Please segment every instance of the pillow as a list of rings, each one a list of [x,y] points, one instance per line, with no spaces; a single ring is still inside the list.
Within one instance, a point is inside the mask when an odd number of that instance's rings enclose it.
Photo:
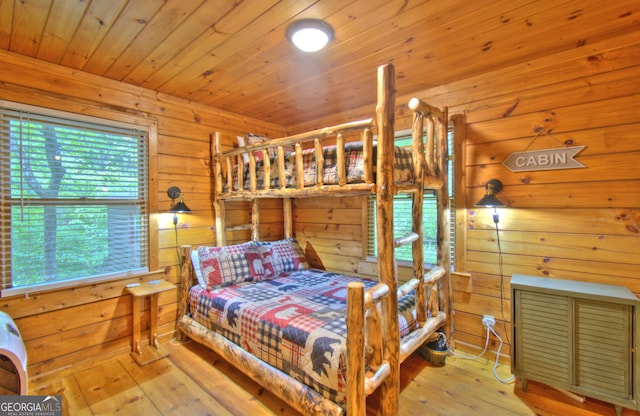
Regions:
[[[199,254],[198,250],[192,250],[191,253],[191,258],[192,266],[196,275],[197,280],[199,285],[204,288],[208,287],[203,276],[200,264],[199,255]]]
[[[237,136],[237,140],[239,147],[243,147],[254,144],[258,144],[268,140],[267,138],[252,134],[248,134],[246,139],[241,136]],[[262,150],[254,151],[254,155],[256,162],[263,160],[263,154]],[[277,150],[274,148],[270,148],[268,151],[271,159],[277,155]],[[244,164],[249,164],[249,153],[242,153]]]
[[[209,247],[201,246],[198,250],[198,256],[205,287],[209,290],[222,286],[248,281],[258,280],[262,280],[264,277],[262,258],[256,246],[253,242],[221,247]]]
[[[252,133],[248,133],[245,141],[245,138],[241,136],[237,136],[237,139],[239,147],[244,147],[250,145],[258,144],[269,141],[270,139],[266,137],[260,136]],[[267,149],[270,159],[275,159],[277,156],[277,147],[271,147]],[[262,150],[254,152],[256,162],[263,160],[263,154]],[[285,154],[293,153],[294,150],[292,145],[284,145],[283,148]],[[243,154],[244,163],[249,163],[249,158],[248,154]]]
[[[269,140],[268,138],[249,133],[247,136],[247,144],[250,145],[256,144],[260,144]],[[263,154],[262,150],[254,152],[256,162],[257,161],[263,161]],[[268,148],[269,158],[273,158],[277,156],[277,148]]]
[[[246,144],[245,140],[243,136],[237,136],[237,142],[239,147],[241,148],[246,146]],[[244,163],[247,164],[249,163],[249,159],[248,154],[244,153],[242,154]]]
[[[276,276],[281,273],[290,272],[298,270],[308,269],[309,265],[304,253],[295,239],[291,238],[272,242],[257,242],[256,245],[261,255],[265,271],[265,275],[272,270]]]

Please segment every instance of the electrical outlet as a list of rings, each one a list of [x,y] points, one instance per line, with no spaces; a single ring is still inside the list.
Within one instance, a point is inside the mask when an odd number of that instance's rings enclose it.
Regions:
[[[495,319],[493,316],[489,315],[484,315],[482,321],[483,325],[487,327],[494,327],[495,325]]]

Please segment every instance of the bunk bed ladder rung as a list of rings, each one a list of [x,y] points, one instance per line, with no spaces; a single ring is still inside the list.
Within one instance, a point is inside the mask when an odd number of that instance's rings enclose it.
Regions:
[[[225,231],[236,231],[247,230],[251,230],[252,226],[251,224],[237,224],[239,225],[228,226],[224,227]]]
[[[414,232],[412,232],[404,236],[400,237],[399,237],[394,240],[394,244],[395,248],[397,248],[405,245],[410,244],[419,239],[419,235]]]

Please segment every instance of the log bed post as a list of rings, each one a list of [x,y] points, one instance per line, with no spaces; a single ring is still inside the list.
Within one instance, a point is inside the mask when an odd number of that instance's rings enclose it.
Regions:
[[[293,238],[293,232],[292,203],[290,198],[283,198],[282,203],[283,201],[283,216],[284,238]]]
[[[364,380],[365,374],[365,340],[363,335],[364,321],[364,285],[360,282],[352,282],[347,284],[347,300],[348,304],[346,320],[347,332],[347,346],[347,408],[349,416],[365,416],[366,410],[366,401]]]
[[[215,188],[213,191],[213,207],[215,211],[215,223],[216,245],[220,247],[226,245],[226,220],[225,201],[220,199],[223,188],[222,181],[221,135],[220,131],[214,133],[211,149],[211,156],[215,179]],[[230,164],[228,163],[229,159],[227,157],[227,176],[228,178],[232,177],[232,169]]]
[[[413,262],[413,275],[419,282],[416,292],[416,317],[419,325],[423,327],[427,317],[424,281],[423,214],[422,216],[423,208],[424,186],[418,186],[416,191],[412,197],[412,220],[413,218],[412,231],[419,236],[412,244]],[[415,182],[419,184],[424,184],[425,162],[425,151],[423,141],[423,115],[415,112],[413,117],[412,138],[412,153],[414,168]]]
[[[445,270],[445,277],[440,282],[438,296],[440,306],[440,310],[445,312],[448,317],[453,317],[453,308],[450,300],[452,296],[451,280],[450,247],[450,210],[448,184],[448,166],[449,162],[447,129],[448,131],[448,111],[447,107],[440,107],[437,121],[436,136],[437,140],[436,151],[437,158],[436,165],[436,173],[442,180],[442,186],[437,192],[438,243],[437,250],[438,264]],[[448,339],[453,331],[452,319],[447,319],[445,326],[445,333]],[[431,115],[435,118],[436,114]]]
[[[379,281],[389,287],[390,293],[383,301],[382,306],[384,310],[383,315],[384,359],[388,361],[390,366],[390,372],[381,386],[381,394],[384,399],[381,403],[381,415],[386,416],[397,415],[399,406],[399,389],[400,385],[399,368],[399,351],[400,345],[397,312],[398,303],[393,239],[393,207],[394,187],[393,178],[394,156],[395,86],[395,73],[393,65],[387,64],[378,68],[377,94],[378,100],[376,107],[378,138],[377,151],[377,217],[378,255]]]
[[[176,322],[179,322],[187,313],[189,302],[188,298],[190,289],[192,284],[192,272],[193,268],[190,254],[192,247],[187,245],[185,246],[180,246],[179,250],[179,254],[181,261],[181,265],[179,287],[177,319]],[[185,333],[179,330],[175,332],[177,341],[183,341],[185,338]]]
[[[251,201],[251,237],[253,241],[260,241],[260,216],[259,201],[261,201],[257,198]]]

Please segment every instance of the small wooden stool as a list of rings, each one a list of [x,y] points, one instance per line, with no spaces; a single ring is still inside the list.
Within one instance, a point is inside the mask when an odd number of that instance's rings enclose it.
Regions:
[[[173,289],[176,286],[166,280],[152,280],[144,283],[127,285],[126,291],[132,295],[133,307],[132,351],[131,355],[140,366],[167,356],[169,353],[160,346],[157,339],[158,299],[160,292]],[[140,322],[143,303],[146,296],[150,297],[150,334],[149,345],[142,347],[140,343],[141,326]]]

